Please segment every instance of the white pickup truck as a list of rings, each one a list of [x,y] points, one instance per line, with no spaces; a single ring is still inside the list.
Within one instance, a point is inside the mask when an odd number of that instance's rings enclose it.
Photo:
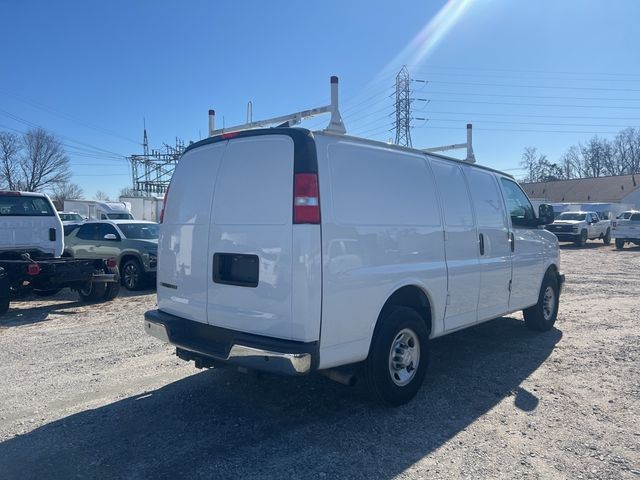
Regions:
[[[640,246],[640,211],[628,211],[622,213],[615,221],[612,228],[613,235],[615,238],[615,244],[617,249],[623,249],[626,243],[633,243]]]
[[[553,223],[544,227],[548,230],[552,232],[557,236],[559,241],[566,241],[573,242],[579,246],[584,246],[587,240],[602,239],[605,245],[609,245],[611,241],[611,222],[608,220],[602,220],[596,212],[579,211],[573,212],[564,212],[557,216]]]

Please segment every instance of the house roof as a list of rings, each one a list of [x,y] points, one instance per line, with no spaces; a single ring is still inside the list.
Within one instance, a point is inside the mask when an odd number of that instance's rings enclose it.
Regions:
[[[640,188],[640,175],[635,175],[635,183],[632,175],[599,177],[529,183],[521,183],[522,187],[530,198],[539,199],[552,202],[590,202],[619,203],[631,193]]]

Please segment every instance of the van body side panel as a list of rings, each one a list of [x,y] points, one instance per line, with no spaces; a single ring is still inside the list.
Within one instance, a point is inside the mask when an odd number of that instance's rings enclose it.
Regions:
[[[292,337],[298,341],[311,342],[319,340],[321,324],[322,278],[322,266],[320,225],[305,225],[293,225],[292,240]]]
[[[186,152],[180,161],[173,175],[163,223],[160,228],[158,274],[158,308],[165,312],[199,322],[206,323],[208,264],[208,239],[211,204],[219,169],[226,146],[226,141]]]
[[[215,326],[272,337],[295,340],[292,321],[292,222],[294,155],[294,139],[284,135],[263,135],[229,140],[219,175],[211,213],[208,254],[205,259],[208,270],[208,323]],[[216,254],[223,262],[213,262]],[[240,281],[248,278],[248,284],[242,285]],[[258,262],[252,268],[251,262]]]
[[[476,323],[480,288],[480,279],[478,235],[469,194],[461,167],[451,162],[431,159],[431,165],[435,178],[443,214],[445,237],[445,253],[448,275],[448,296],[444,324],[444,330],[451,331]]]
[[[474,209],[481,249],[479,257],[480,265],[480,292],[478,304],[478,321],[488,320],[501,316],[509,311],[509,299],[512,274],[511,254],[508,223],[501,191],[498,186],[495,174],[477,168],[464,166],[463,170],[467,179]]]
[[[320,369],[361,361],[367,357],[372,335],[381,310],[388,298],[400,287],[410,285],[420,288],[429,298],[433,314],[434,335],[441,331],[446,293],[446,270],[441,219],[433,178],[423,155],[395,151],[379,146],[372,146],[349,140],[317,135],[318,161],[322,218],[322,234],[323,288]]]

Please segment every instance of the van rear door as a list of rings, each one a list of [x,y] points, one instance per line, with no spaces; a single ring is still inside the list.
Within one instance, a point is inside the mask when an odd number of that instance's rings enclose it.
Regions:
[[[294,155],[294,141],[289,135],[241,136],[228,141],[217,182],[211,211],[208,256],[208,323],[220,327],[267,336],[288,339],[293,339],[292,310],[292,262]]]
[[[157,277],[158,309],[191,320],[207,324],[207,291],[210,275],[208,257],[208,247],[210,212],[218,174],[226,146],[226,141],[191,149],[183,155],[172,178],[170,190],[166,195],[166,206],[160,231],[159,246],[159,259]]]

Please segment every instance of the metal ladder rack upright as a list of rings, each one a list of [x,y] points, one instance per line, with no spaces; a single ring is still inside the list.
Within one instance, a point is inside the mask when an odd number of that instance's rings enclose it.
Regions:
[[[285,115],[219,129],[215,130],[215,110],[209,110],[209,137],[224,134],[257,128],[266,127],[274,125],[279,126],[293,126],[298,124],[303,120],[327,113],[331,115],[329,123],[325,130],[333,133],[342,134],[346,134],[346,129],[339,111],[338,102],[338,76],[332,76],[330,81],[331,91],[331,103],[325,106],[310,109]]]

